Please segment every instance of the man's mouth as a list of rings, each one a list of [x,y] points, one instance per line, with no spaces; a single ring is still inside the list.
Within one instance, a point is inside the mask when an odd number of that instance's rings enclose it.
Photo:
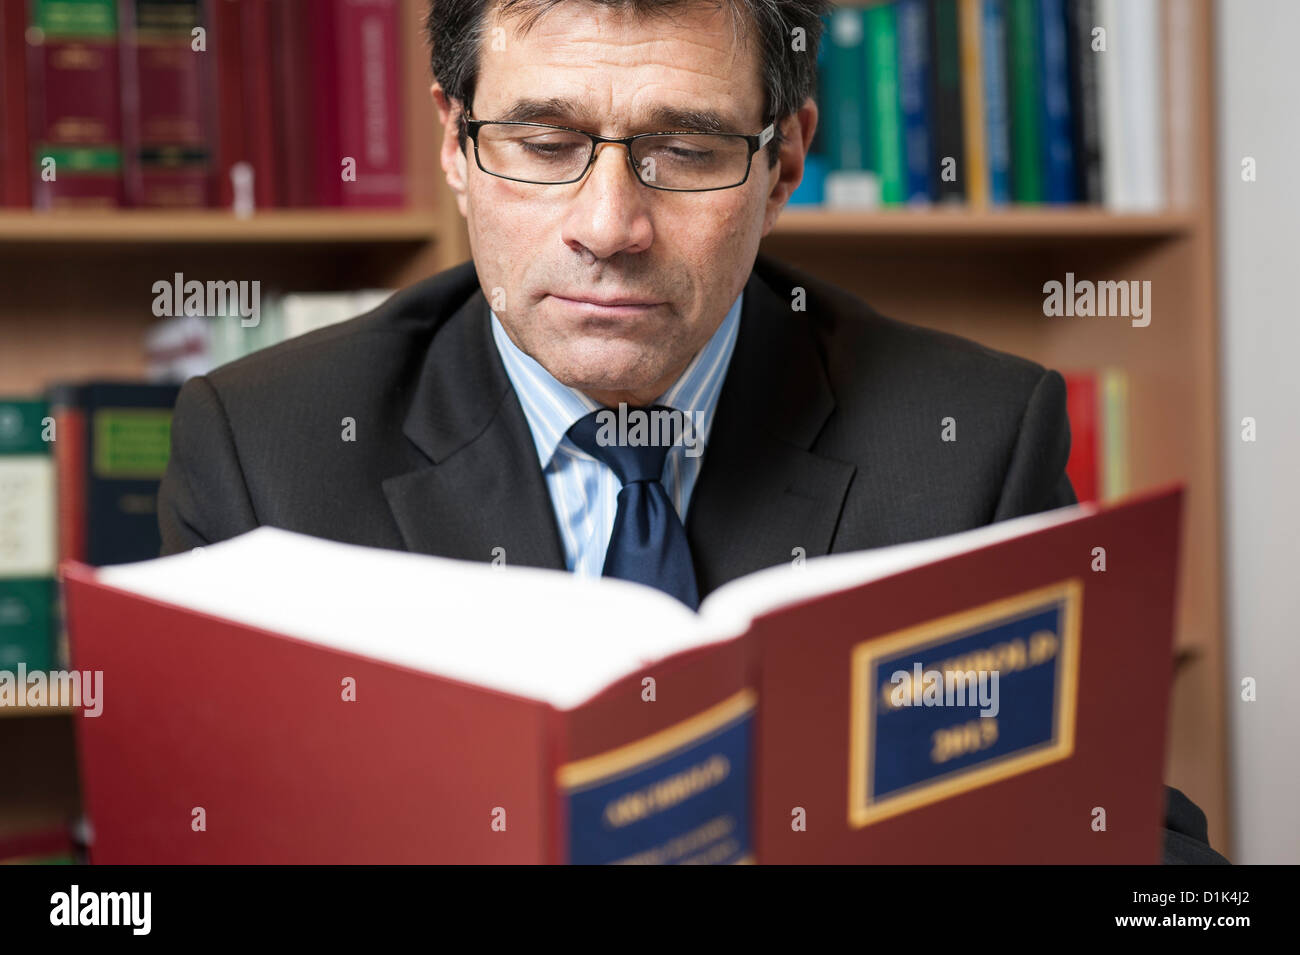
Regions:
[[[598,296],[588,293],[573,293],[569,295],[551,293],[551,297],[561,303],[566,309],[596,316],[629,316],[647,312],[666,304],[644,296],[632,295],[614,295]]]

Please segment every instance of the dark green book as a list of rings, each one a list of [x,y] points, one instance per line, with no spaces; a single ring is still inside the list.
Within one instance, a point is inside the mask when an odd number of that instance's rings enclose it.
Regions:
[[[1042,203],[1045,198],[1045,155],[1041,111],[1044,78],[1041,60],[1039,37],[1041,29],[1037,0],[1009,0],[1007,8],[1007,47],[1010,111],[1011,163],[1012,200],[1023,203]]]
[[[906,199],[904,147],[899,89],[897,26],[896,8],[892,4],[869,7],[865,12],[866,43],[869,68],[868,87],[872,101],[870,135],[880,181],[881,199],[884,204],[900,204]]]

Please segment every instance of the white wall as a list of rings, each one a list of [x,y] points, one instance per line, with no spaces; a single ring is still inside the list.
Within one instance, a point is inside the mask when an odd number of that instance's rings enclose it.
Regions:
[[[1295,0],[1218,0],[1217,13],[1221,359],[1228,648],[1228,714],[1235,863],[1300,863],[1300,59],[1295,42],[1300,33],[1300,3]],[[1257,680],[1257,702],[1241,702],[1240,682],[1246,676]],[[1241,441],[1241,420],[1254,416],[1259,430],[1254,444]],[[1256,159],[1258,181],[1242,182],[1242,158]]]

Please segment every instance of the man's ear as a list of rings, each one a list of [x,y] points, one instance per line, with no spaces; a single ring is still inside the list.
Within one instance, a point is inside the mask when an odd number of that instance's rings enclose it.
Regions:
[[[766,236],[774,226],[778,216],[801,181],[804,173],[805,157],[810,146],[818,123],[818,109],[814,99],[809,97],[799,111],[788,117],[780,124],[785,137],[778,153],[778,163],[771,171],[773,177],[769,194],[762,235]],[[754,160],[766,166],[765,151],[755,154]]]
[[[459,103],[449,100],[440,84],[435,81],[430,90],[443,130],[443,135],[440,153],[440,163],[449,187],[455,195],[462,216],[467,215],[466,181],[467,169],[465,153],[460,149],[458,137],[461,108]]]

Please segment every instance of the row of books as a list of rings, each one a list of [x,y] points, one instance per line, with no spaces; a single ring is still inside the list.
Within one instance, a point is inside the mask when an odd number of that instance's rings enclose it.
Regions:
[[[178,389],[176,385],[100,381],[52,386],[44,395],[0,399],[0,670],[14,671],[20,662],[30,671],[67,666],[67,646],[56,576],[58,561],[73,558],[97,566],[157,557],[161,544],[156,511],[157,490],[170,452],[170,420]]]
[[[0,205],[44,209],[71,207],[231,207],[240,212],[276,207],[403,207],[407,190],[403,143],[400,0],[0,0]]]
[[[1166,206],[1166,96],[1174,82],[1165,76],[1163,36],[1186,32],[1181,0],[899,0],[871,6],[840,8],[827,16],[818,59],[819,124],[802,183],[790,203],[844,207],[965,202],[974,207],[1048,203],[1088,203],[1123,211],[1154,211]]]

